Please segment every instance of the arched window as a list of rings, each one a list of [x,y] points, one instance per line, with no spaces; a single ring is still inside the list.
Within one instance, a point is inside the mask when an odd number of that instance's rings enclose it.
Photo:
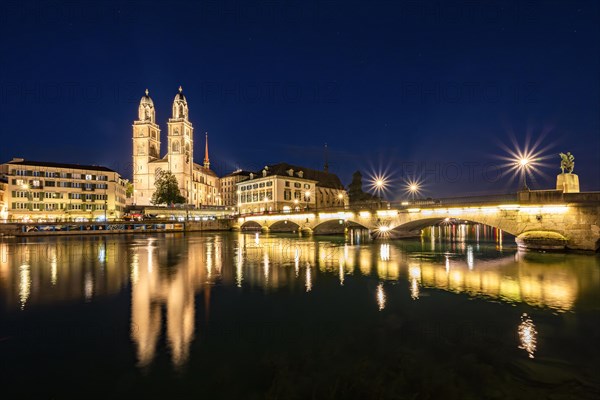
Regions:
[[[180,144],[178,140],[175,140],[172,145],[172,151],[173,153],[177,153],[180,152]]]

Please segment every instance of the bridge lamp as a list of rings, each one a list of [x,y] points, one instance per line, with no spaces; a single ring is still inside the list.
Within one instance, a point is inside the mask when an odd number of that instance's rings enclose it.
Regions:
[[[528,189],[526,181],[527,171],[529,167],[532,163],[532,160],[528,157],[520,157],[517,161],[517,167],[522,171],[523,179],[523,185],[524,183],[523,189]]]
[[[413,201],[415,197],[415,196],[419,194],[421,190],[421,184],[419,181],[415,180],[408,180],[406,183],[405,189],[410,195],[412,199]]]

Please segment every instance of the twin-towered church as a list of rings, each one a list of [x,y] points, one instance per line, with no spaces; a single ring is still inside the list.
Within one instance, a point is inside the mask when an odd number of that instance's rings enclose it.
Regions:
[[[187,101],[180,86],[179,91],[174,98],[171,117],[167,124],[167,143],[166,154],[161,157],[161,141],[160,128],[156,121],[156,113],[153,101],[146,90],[145,95],[141,98],[138,110],[138,118],[133,124],[133,167],[134,203],[140,205],[151,205],[150,201],[155,190],[155,179],[159,172],[165,170],[171,171],[177,179],[181,193],[185,198],[187,204],[198,206],[203,205],[222,205],[221,197],[219,191],[219,178],[210,168],[210,163],[208,153],[208,137],[206,137],[204,161],[203,165],[194,163],[194,137],[193,126],[188,117],[189,113]]]

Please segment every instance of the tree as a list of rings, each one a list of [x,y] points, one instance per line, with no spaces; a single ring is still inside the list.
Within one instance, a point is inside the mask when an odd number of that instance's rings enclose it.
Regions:
[[[176,177],[169,171],[160,171],[156,177],[155,184],[156,189],[152,196],[151,203],[155,205],[160,204],[183,204],[186,200],[181,194]]]
[[[127,198],[131,198],[133,196],[134,190],[134,186],[131,182],[127,182],[126,185],[126,196]]]

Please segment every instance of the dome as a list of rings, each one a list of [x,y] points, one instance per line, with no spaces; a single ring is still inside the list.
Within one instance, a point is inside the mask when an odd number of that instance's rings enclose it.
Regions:
[[[149,92],[146,88],[145,95],[140,99],[140,104],[138,108],[138,121],[149,121],[154,123],[155,119],[155,111],[153,101],[149,96]]]
[[[154,107],[153,100],[149,97],[149,93],[148,89],[146,89],[145,94],[141,99],[140,101],[140,105],[148,105],[152,107]]]
[[[182,92],[182,88],[180,85],[179,90],[174,99],[172,110],[173,110],[172,115],[174,119],[183,119],[188,120],[188,108],[187,101],[185,97]]]
[[[176,95],[174,99],[174,102],[180,102],[187,103],[187,101],[184,94],[182,92],[182,88],[180,85],[179,90],[179,91]]]

